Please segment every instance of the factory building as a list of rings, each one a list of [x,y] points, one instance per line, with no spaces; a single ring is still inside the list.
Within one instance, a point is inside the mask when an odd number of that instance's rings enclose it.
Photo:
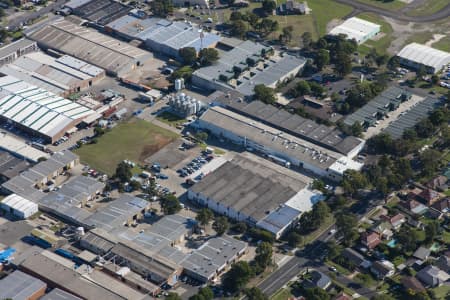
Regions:
[[[82,122],[86,118],[97,114],[100,119],[101,115],[90,109],[69,100],[56,95],[44,89],[35,86],[10,75],[0,77],[0,118],[7,122],[13,123],[18,128],[31,134],[45,139],[47,143],[52,143],[58,140],[67,132]]]
[[[73,93],[82,91],[90,87],[97,82],[103,79],[105,75],[104,70],[67,55],[57,58],[45,54],[41,52],[36,52],[23,55],[10,64],[4,66],[0,68],[0,73],[13,76],[17,78],[47,90],[62,97],[66,97]]]
[[[133,9],[132,8],[118,1],[110,0],[76,0],[67,2],[63,7],[69,8],[72,13],[84,19],[88,20],[92,22],[100,25],[104,25],[126,14]]]
[[[189,255],[187,257],[182,263],[185,273],[189,276],[205,283],[212,281],[227,269],[227,267],[237,261],[245,252],[247,248],[246,243],[228,236],[222,236],[209,239],[195,251]]]
[[[446,66],[450,63],[450,53],[432,48],[431,47],[416,43],[412,43],[405,46],[397,55],[400,60],[400,64],[406,67],[416,70],[423,66],[428,73],[434,74],[439,72]]]
[[[364,145],[364,141],[355,137],[346,135],[337,128],[319,124],[310,119],[306,119],[296,114],[293,114],[283,109],[279,109],[274,106],[266,104],[260,101],[248,101],[242,94],[235,92],[226,92],[217,91],[208,97],[209,105],[221,106],[239,114],[245,116],[282,131],[300,138],[324,148],[343,154],[350,158],[355,157],[362,149]]]
[[[0,49],[0,66],[14,62],[17,58],[28,53],[34,52],[39,50],[36,42],[26,39],[21,39],[17,41],[9,44],[1,48]]]
[[[48,158],[49,154],[33,147],[32,145],[28,145],[25,141],[3,131],[0,135],[0,149],[1,149],[10,153],[16,157],[20,159],[35,163],[37,163],[41,159]]]
[[[147,62],[153,57],[151,53],[133,46],[125,42],[107,36],[89,28],[77,25],[66,20],[58,20],[29,33],[29,38],[36,41],[41,48],[55,50],[61,53],[73,56],[105,70],[109,75],[122,77]]]
[[[306,59],[289,55],[279,56],[275,55],[269,56],[273,51],[272,47],[267,47],[261,44],[250,41],[242,41],[234,39],[223,39],[217,44],[216,48],[219,52],[219,60],[211,66],[204,67],[195,71],[192,76],[192,81],[193,85],[204,89],[213,91],[218,90],[224,91],[235,90],[247,96],[252,96],[255,85],[262,84],[274,88],[280,83],[289,78],[296,76],[306,63]]]
[[[345,170],[351,169],[358,170],[362,168],[362,164],[355,161],[349,157],[322,147],[300,138],[274,128],[221,107],[211,107],[193,124],[199,129],[207,131],[214,135],[258,152],[275,161],[282,162],[286,165],[293,165],[312,172],[317,175],[323,177],[336,181],[340,181]]]
[[[214,47],[221,39],[220,35],[206,32],[202,32],[198,26],[184,22],[174,21],[158,18],[146,18],[142,19],[129,14],[118,19],[106,25],[104,30],[127,40],[139,40],[145,43],[146,48],[173,58],[179,59],[179,49],[187,47],[191,47],[195,48],[197,52],[204,48]]]
[[[314,203],[322,199],[320,194],[307,190],[307,184],[299,174],[276,164],[262,160],[258,161],[254,155],[236,157],[232,160],[227,162],[189,189],[187,196],[190,200],[209,208],[219,214],[224,215],[237,221],[243,221],[252,226],[256,226],[265,229],[274,234],[275,238],[280,238],[299,218],[303,212],[311,210]]]
[[[36,278],[18,270],[16,270],[4,278],[0,280],[0,299],[28,300],[35,300],[40,299],[40,297],[44,295],[47,287],[46,283]]]
[[[21,219],[26,219],[31,216],[38,212],[38,205],[35,203],[22,197],[15,194],[12,194],[0,201],[0,209],[17,217]]]
[[[39,299],[42,300],[82,300],[82,299],[64,291],[60,289],[56,288],[54,288],[54,289]]]
[[[399,107],[402,102],[407,101],[411,99],[412,95],[411,93],[403,89],[396,87],[390,87],[379,95],[357,110],[345,118],[344,124],[351,126],[357,122],[365,129],[375,125],[377,121],[384,118],[390,112],[395,110]]]
[[[343,23],[333,28],[328,34],[336,36],[340,35],[344,35],[350,40],[355,40],[359,46],[361,44],[374,37],[379,33],[381,29],[381,25],[377,24],[355,17],[351,17],[343,22]]]

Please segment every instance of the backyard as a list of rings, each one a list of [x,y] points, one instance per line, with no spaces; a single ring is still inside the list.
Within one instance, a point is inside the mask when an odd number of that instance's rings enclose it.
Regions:
[[[97,139],[97,143],[84,145],[75,151],[80,157],[82,162],[92,167],[109,175],[113,174],[118,163],[125,159],[135,162],[143,162],[143,160],[177,138],[176,134],[142,120],[132,119],[129,122],[121,123]]]

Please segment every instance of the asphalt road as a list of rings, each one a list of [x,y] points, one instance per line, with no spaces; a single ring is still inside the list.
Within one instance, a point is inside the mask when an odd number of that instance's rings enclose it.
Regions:
[[[391,11],[376,7],[363,3],[353,0],[334,0],[337,2],[351,6],[358,11],[375,13],[384,16],[397,20],[402,21],[420,23],[432,22],[440,20],[450,16],[450,3],[444,8],[437,12],[431,15],[425,16],[408,16],[401,12],[395,11]]]
[[[56,1],[52,3],[45,7],[44,7],[37,11],[29,12],[21,16],[16,17],[12,19],[9,21],[8,26],[10,30],[18,28],[22,25],[26,24],[31,21],[35,19],[39,18],[53,11],[58,9],[64,4],[69,1],[67,0],[56,0]]]

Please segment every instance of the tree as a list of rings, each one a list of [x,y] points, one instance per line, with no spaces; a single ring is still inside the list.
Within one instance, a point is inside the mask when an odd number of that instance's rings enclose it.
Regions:
[[[247,29],[246,23],[241,20],[236,20],[231,23],[231,34],[242,39],[245,36]]]
[[[266,18],[262,19],[259,23],[257,23],[256,27],[262,35],[267,35],[277,30],[279,26],[277,21]]]
[[[308,82],[304,80],[302,80],[298,82],[297,83],[289,92],[290,95],[291,93],[291,96],[296,97],[300,96],[307,95],[311,94],[311,88]]]
[[[395,299],[387,294],[383,293],[384,294],[378,294],[372,297],[371,300],[393,300]]]
[[[282,35],[282,40],[287,43],[289,43],[292,39],[293,30],[293,26],[292,25],[288,25],[290,26],[283,27],[281,37]]]
[[[243,20],[248,22],[248,23],[253,29],[256,26],[260,18],[259,16],[254,13],[250,11],[247,11],[243,16]]]
[[[336,222],[336,226],[338,230],[341,234],[343,238],[342,243],[343,241],[343,245],[347,246],[351,246],[353,243],[358,237],[357,226],[358,228],[358,222],[357,218],[354,214],[350,213],[341,213],[337,215]]]
[[[173,292],[169,292],[168,294],[169,295],[164,298],[167,300],[180,300],[182,299],[178,294]]]
[[[205,288],[201,288],[198,293],[200,295],[204,297],[202,298],[206,300],[210,300],[214,299],[214,294],[210,287],[203,287]]]
[[[219,54],[217,50],[213,48],[205,48],[199,51],[199,60],[202,66],[207,66],[212,64],[218,60],[219,58]]]
[[[433,175],[436,170],[438,169],[440,161],[441,155],[442,154],[438,151],[433,149],[426,149],[426,150],[422,152],[419,156],[422,168],[422,174],[425,176],[429,176]]]
[[[213,212],[209,209],[208,208],[204,208],[200,210],[196,217],[196,219],[200,224],[201,226],[205,226],[212,220],[214,216]]]
[[[151,5],[153,15],[156,16],[164,18],[168,16],[169,15],[173,14],[173,10],[174,10],[172,1],[170,0],[156,0],[152,1],[150,5]]]
[[[351,131],[353,136],[357,137],[361,137],[362,136],[363,128],[358,120],[351,126]]]
[[[208,139],[208,135],[207,133],[203,131],[200,131],[195,134],[195,138],[203,142],[204,142]]]
[[[131,166],[128,164],[122,161],[117,165],[114,177],[118,179],[122,182],[129,182],[132,176]]]
[[[216,217],[214,222],[212,226],[212,228],[216,231],[217,235],[221,236],[222,235],[228,230],[229,226],[229,224],[227,218],[224,216],[220,216]]]
[[[270,15],[276,9],[276,5],[275,1],[271,0],[263,0],[262,4],[262,8],[265,13]]]
[[[330,295],[324,290],[320,288],[316,287],[314,288],[307,288],[305,291],[305,293],[306,299],[311,300],[328,300],[330,299]]]
[[[400,65],[400,60],[398,56],[394,56],[390,58],[387,65],[390,70],[396,70]]]
[[[99,126],[95,126],[94,131],[95,136],[100,136],[104,134],[105,132],[105,130],[101,127]]]
[[[180,49],[179,50],[179,54],[183,61],[186,65],[191,65],[196,61],[197,57],[197,52],[195,48],[193,47],[185,47]]]
[[[237,11],[232,11],[230,15],[230,20],[231,22],[239,20],[243,20],[243,14],[242,16],[241,12]]]
[[[401,245],[404,250],[407,251],[413,251],[416,249],[417,241],[417,236],[416,232],[411,229],[407,226],[402,226],[396,236],[398,241]]]
[[[232,265],[231,269],[223,276],[223,283],[224,289],[233,293],[239,292],[250,280],[254,273],[250,265],[245,261],[240,261]]]
[[[161,209],[163,210],[164,214],[169,215],[174,214],[181,210],[182,207],[181,206],[179,201],[177,197],[171,194],[167,195],[166,195],[162,198],[161,199]]]
[[[261,268],[263,270],[271,263],[272,259],[273,250],[271,244],[267,242],[262,242],[257,246],[256,250],[256,254],[254,259],[257,266]]]
[[[288,243],[291,247],[295,248],[302,244],[303,240],[303,237],[299,234],[295,232],[290,232],[288,236]]]
[[[260,289],[256,287],[251,287],[253,288],[247,289],[245,291],[245,295],[246,295],[248,300],[268,300],[268,298]]]
[[[324,49],[320,49],[317,53],[317,54],[314,61],[319,71],[322,70],[325,65],[329,64],[330,60],[330,58],[329,51],[328,51]]]
[[[273,104],[276,100],[274,91],[272,88],[268,87],[263,84],[259,84],[254,87],[254,98],[263,102],[267,104]]]
[[[317,41],[316,46],[319,49],[326,49],[328,45],[328,44],[325,38],[321,38]]]
[[[438,234],[440,225],[437,221],[434,220],[432,221],[426,225],[425,229],[426,237],[425,241],[429,244],[433,241]]]
[[[238,233],[242,233],[241,234],[247,231],[247,224],[244,222],[240,222],[233,224],[231,227],[232,230]]]
[[[338,75],[342,77],[348,74],[352,71],[352,68],[351,59],[349,55],[342,52],[338,54],[335,64],[335,70],[337,74]]]
[[[192,76],[193,71],[192,67],[188,66],[184,66],[176,70],[172,73],[171,78],[173,80],[177,79],[182,78],[186,81],[184,82],[189,82]]]
[[[345,170],[344,173],[342,182],[342,186],[344,190],[345,193],[351,196],[355,194],[358,190],[363,188],[367,186],[368,184],[367,179],[363,173],[355,170]]]
[[[420,66],[416,71],[416,79],[422,79],[427,73],[425,67],[426,66],[421,65]]]
[[[309,49],[311,47],[312,41],[312,34],[309,32],[304,32],[302,35],[302,43],[304,48]]]

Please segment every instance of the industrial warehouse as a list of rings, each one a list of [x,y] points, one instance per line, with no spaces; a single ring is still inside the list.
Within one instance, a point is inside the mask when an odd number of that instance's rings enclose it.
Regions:
[[[57,58],[52,57],[41,52],[36,52],[23,55],[10,64],[4,66],[0,68],[0,74],[10,75],[61,96],[66,97],[73,93],[82,91],[104,78],[105,74],[104,70],[67,55]]]
[[[83,119],[97,115],[99,119],[101,115],[88,108],[56,95],[44,89],[35,86],[12,76],[2,76],[0,80],[1,93],[0,94],[0,118],[13,123],[19,128],[31,134],[44,138],[47,142],[52,143],[56,141],[60,138],[68,131],[72,129],[83,121]]]
[[[203,206],[207,207],[218,213],[238,221],[243,221],[267,230],[272,233],[278,238],[297,221],[303,212],[310,210],[315,202],[319,201],[320,195],[306,189],[307,183],[302,181],[298,173],[284,168],[274,163],[265,161],[261,162],[256,161],[254,157],[250,156],[245,157],[241,156],[227,162],[188,190],[188,198]]]
[[[450,53],[432,48],[428,46],[416,43],[412,43],[405,46],[397,55],[400,59],[400,64],[413,69],[418,70],[421,66],[425,67],[427,72],[433,74],[440,72],[444,67],[450,63]]]
[[[155,52],[179,59],[179,50],[186,47],[194,47],[198,53],[203,48],[215,47],[221,39],[219,35],[202,31],[199,27],[186,22],[174,21],[173,22],[165,19],[155,18],[147,18],[143,19],[130,15],[126,15],[110,23],[105,26],[105,31],[112,33],[127,40],[140,40],[144,42],[146,48]]]
[[[125,75],[139,66],[149,61],[154,56],[148,52],[130,45],[127,43],[110,37],[88,28],[80,26],[65,20],[58,20],[41,28],[29,33],[29,38],[33,40],[37,41],[38,45],[44,49],[52,49],[70,55],[106,70],[108,74],[121,77]]]
[[[291,135],[280,131],[274,128],[235,113],[221,107],[210,107],[196,122],[195,126],[200,129],[208,131],[214,135],[231,141],[232,142],[262,153],[286,165],[292,165],[303,168],[312,172],[319,176],[325,177],[337,181],[341,180],[345,170],[352,169],[357,170],[361,169],[362,164],[355,161],[348,157],[336,152],[327,149]]]
[[[305,58],[288,55],[280,56],[270,56],[274,49],[251,41],[242,41],[231,38],[223,38],[217,45],[220,59],[215,64],[196,70],[192,76],[192,81],[193,85],[212,91],[219,90],[227,91],[230,90],[235,90],[247,96],[253,95],[254,87],[259,84],[263,84],[269,87],[275,88],[277,84],[281,83],[286,79],[296,76],[306,63]]]
[[[381,26],[377,24],[355,17],[353,17],[346,20],[341,24],[335,27],[331,30],[329,34],[336,36],[340,35],[344,35],[351,40],[355,40],[358,44],[362,44],[368,40],[376,36],[380,32]]]

